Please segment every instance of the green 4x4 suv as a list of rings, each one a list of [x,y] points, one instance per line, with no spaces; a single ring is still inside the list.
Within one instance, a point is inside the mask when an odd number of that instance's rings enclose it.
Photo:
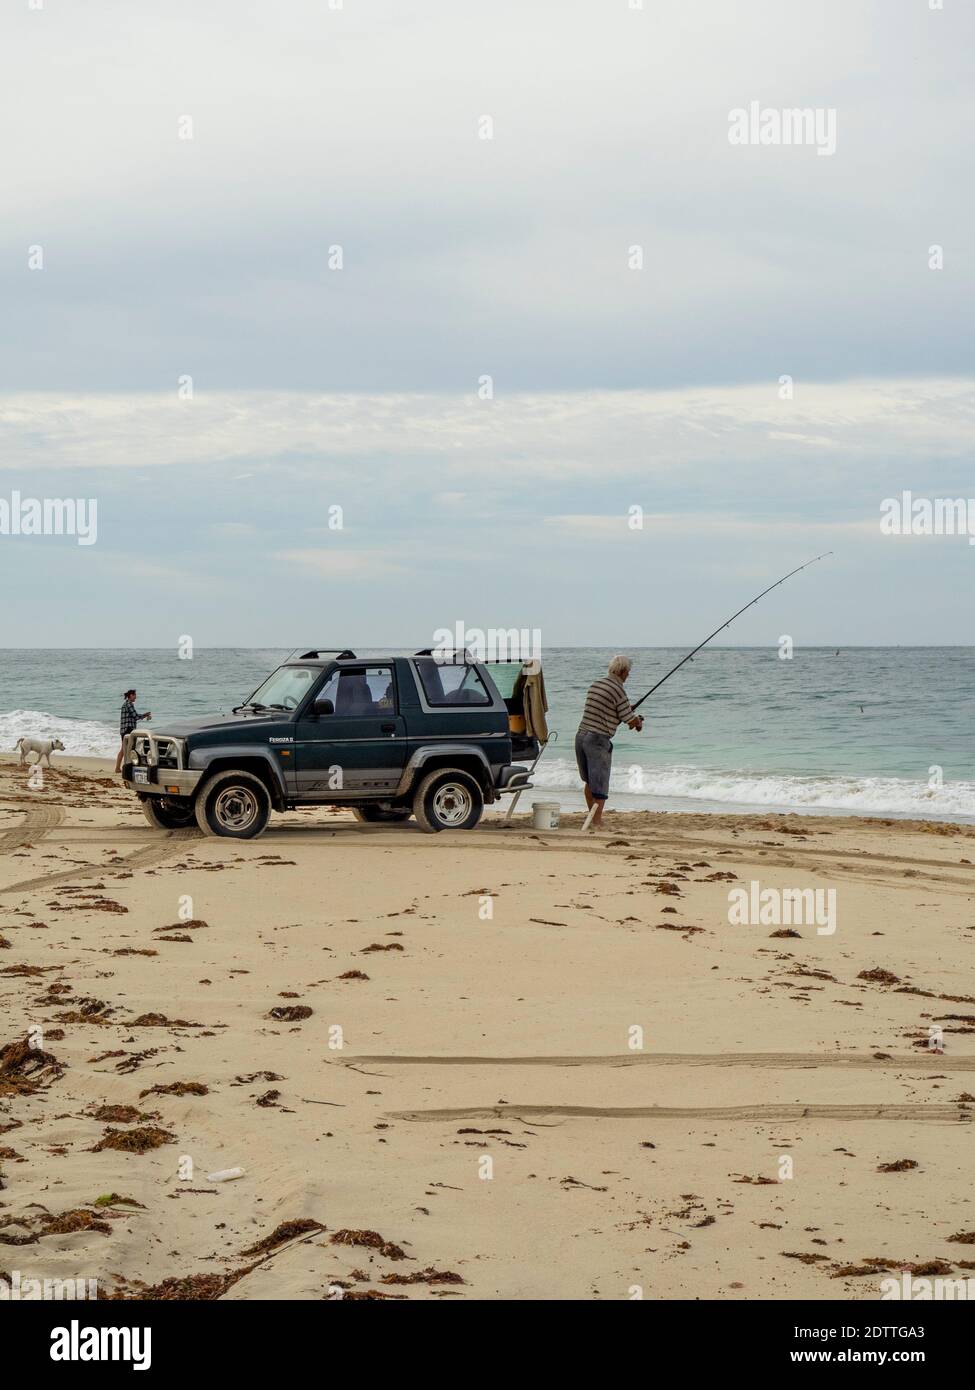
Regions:
[[[464,654],[448,660],[427,650],[408,656],[358,658],[349,650],[332,653],[315,650],[287,660],[232,714],[171,723],[150,733],[143,727],[125,736],[122,773],[125,785],[138,794],[149,822],[160,829],[175,829],[197,824],[205,833],[243,839],[262,833],[272,812],[308,805],[345,805],[366,822],[403,822],[414,816],[425,831],[474,828],[486,802],[530,786],[528,769],[513,762],[514,756],[535,760],[540,752],[537,739],[510,731],[522,724],[516,700],[502,698],[487,667]]]

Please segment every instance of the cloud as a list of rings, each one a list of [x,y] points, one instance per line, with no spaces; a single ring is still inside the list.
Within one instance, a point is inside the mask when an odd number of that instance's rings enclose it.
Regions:
[[[461,392],[489,372],[501,391],[614,387],[849,377],[869,367],[886,377],[975,368],[969,309],[975,263],[966,250],[975,199],[964,139],[975,12],[961,3],[934,12],[920,0],[852,0],[818,7],[815,27],[800,0],[731,6],[724,0],[630,8],[623,0],[498,0],[480,7],[439,0],[354,3],[168,0],[165,9],[113,1],[30,10],[24,0],[4,13],[17,61],[3,76],[9,110],[30,113],[29,136],[5,150],[0,380],[23,387],[158,390],[191,373],[199,389],[278,387]],[[836,107],[837,154],[820,160],[810,149],[730,146],[727,113],[755,99],[772,106]],[[927,269],[930,242],[945,243],[945,270]],[[44,270],[27,270],[27,246],[44,245]],[[343,270],[329,270],[329,247],[342,244]],[[494,120],[493,140],[477,138],[482,114]],[[644,269],[628,268],[632,245],[643,247]],[[179,120],[190,116],[193,139],[179,139]]]
[[[629,515],[563,514],[546,517],[543,521],[545,527],[566,535],[602,538],[620,537],[645,531],[658,531],[674,534],[682,533],[702,537],[719,534],[734,537],[761,539],[825,535],[836,536],[879,535],[879,512],[876,520],[841,521],[831,520],[813,522],[780,517],[757,520],[742,516],[717,516],[699,513],[643,513],[640,526],[631,526]]]
[[[825,460],[854,482],[864,480],[864,468],[884,468],[893,457],[912,463],[968,457],[975,426],[975,379],[916,379],[888,382],[872,379],[827,383],[797,383],[795,400],[779,400],[777,380],[760,385],[637,391],[526,392],[481,402],[475,395],[251,391],[200,393],[193,401],[179,401],[174,393],[0,394],[0,469],[11,471],[78,468],[137,469],[231,464],[241,481],[256,472],[265,488],[283,486],[289,476],[312,476],[345,484],[393,478],[407,485],[435,482],[441,500],[452,505],[485,479],[512,495],[524,480],[543,479],[566,484],[593,478],[681,478],[688,466],[717,468],[728,483],[731,466],[746,483],[753,468],[772,467],[779,476],[800,478]]]
[[[382,580],[391,575],[404,573],[404,567],[381,552],[369,550],[356,550],[295,549],[275,553],[272,557],[289,565],[296,566],[325,578],[353,579],[357,581]]]

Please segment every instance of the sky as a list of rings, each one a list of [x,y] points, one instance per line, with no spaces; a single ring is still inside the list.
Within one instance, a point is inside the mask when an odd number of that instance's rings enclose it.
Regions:
[[[690,644],[778,575],[825,549],[835,553],[752,610],[730,633],[732,643],[972,644],[975,549],[964,536],[884,536],[880,504],[892,495],[975,498],[971,91],[975,12],[960,0],[736,0],[531,0],[313,0],[118,3],[21,0],[0,17],[5,142],[0,229],[0,499],[95,499],[98,537],[0,535],[0,646],[167,646],[186,633],[199,645],[420,645],[441,627],[536,627],[550,646]],[[730,143],[730,113],[751,108],[831,111],[836,145]]]

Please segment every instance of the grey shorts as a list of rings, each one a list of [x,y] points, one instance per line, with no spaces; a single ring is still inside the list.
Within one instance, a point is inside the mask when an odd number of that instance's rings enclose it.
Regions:
[[[575,749],[579,773],[595,800],[604,801],[608,798],[613,746],[611,739],[603,734],[592,731],[581,731],[576,734]]]

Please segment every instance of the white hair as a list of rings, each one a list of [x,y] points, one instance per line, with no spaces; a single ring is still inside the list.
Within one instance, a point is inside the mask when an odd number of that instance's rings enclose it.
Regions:
[[[631,659],[624,655],[616,655],[611,660],[608,667],[608,673],[622,681],[626,680],[630,673],[632,665]]]

